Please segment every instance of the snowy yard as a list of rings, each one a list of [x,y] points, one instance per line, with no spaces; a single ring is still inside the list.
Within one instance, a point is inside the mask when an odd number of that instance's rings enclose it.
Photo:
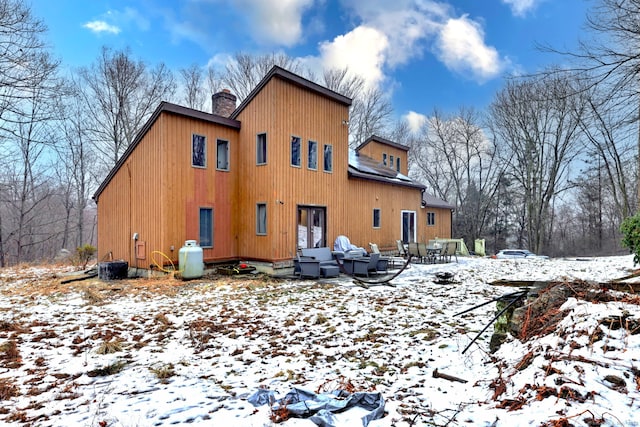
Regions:
[[[640,297],[608,290],[610,302],[593,302],[571,297],[561,306],[562,318],[552,333],[521,342],[511,337],[496,353],[488,352],[492,326],[466,351],[462,352],[497,313],[495,302],[457,316],[462,311],[519,289],[490,284],[497,280],[551,280],[572,283],[583,280],[601,282],[629,275],[633,269],[632,256],[576,260],[500,260],[460,257],[458,263],[427,265],[413,264],[388,286],[361,287],[346,277],[321,282],[276,280],[265,276],[213,277],[185,282],[168,278],[104,282],[94,279],[60,285],[61,267],[27,267],[0,270],[0,423],[35,426],[163,426],[187,424],[213,426],[273,426],[277,412],[268,405],[255,407],[246,399],[264,387],[281,397],[295,387],[315,392],[337,389],[380,392],[385,402],[385,417],[369,422],[370,427],[415,426],[637,426],[640,401],[640,320]],[[336,415],[335,426],[361,426],[362,409],[357,408]],[[288,427],[317,425],[308,418],[290,418],[277,425]],[[436,284],[435,272],[454,272],[455,284]]]

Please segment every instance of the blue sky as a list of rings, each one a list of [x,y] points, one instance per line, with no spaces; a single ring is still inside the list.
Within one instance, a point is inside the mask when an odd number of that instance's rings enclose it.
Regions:
[[[175,71],[193,64],[223,66],[235,52],[259,53],[282,52],[300,59],[311,69],[348,66],[351,71],[364,77],[369,85],[378,86],[390,94],[396,117],[405,116],[417,121],[437,108],[452,113],[462,106],[486,107],[503,84],[505,76],[533,72],[564,59],[538,50],[535,44],[548,44],[561,49],[573,49],[583,34],[584,17],[590,2],[581,0],[268,0],[32,0],[32,10],[48,27],[47,40],[65,67],[71,68],[88,65],[96,59],[103,45],[115,48],[130,47],[133,55],[153,65],[161,61]]]

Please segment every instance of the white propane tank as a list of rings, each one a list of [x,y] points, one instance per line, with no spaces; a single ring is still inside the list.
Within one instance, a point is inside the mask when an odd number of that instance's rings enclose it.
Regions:
[[[181,274],[183,279],[193,279],[202,277],[204,268],[203,257],[203,252],[202,248],[198,246],[195,240],[187,240],[184,245],[179,251],[179,269],[182,273]]]

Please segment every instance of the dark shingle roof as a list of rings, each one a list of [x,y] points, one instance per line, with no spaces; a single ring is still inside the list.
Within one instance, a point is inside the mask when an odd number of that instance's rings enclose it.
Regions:
[[[422,199],[425,206],[437,208],[451,209],[455,209],[454,205],[449,203],[430,194],[424,193]]]
[[[356,152],[360,150],[370,143],[372,142],[376,142],[405,151],[409,151],[409,147],[406,146],[375,135],[374,134],[356,148]]]

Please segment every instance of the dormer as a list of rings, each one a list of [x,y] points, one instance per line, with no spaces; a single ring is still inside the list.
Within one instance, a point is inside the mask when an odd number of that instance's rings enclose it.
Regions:
[[[367,156],[378,161],[380,166],[389,168],[404,175],[408,175],[408,167],[407,162],[409,147],[394,142],[375,135],[373,135],[358,147],[356,148],[356,152]]]

